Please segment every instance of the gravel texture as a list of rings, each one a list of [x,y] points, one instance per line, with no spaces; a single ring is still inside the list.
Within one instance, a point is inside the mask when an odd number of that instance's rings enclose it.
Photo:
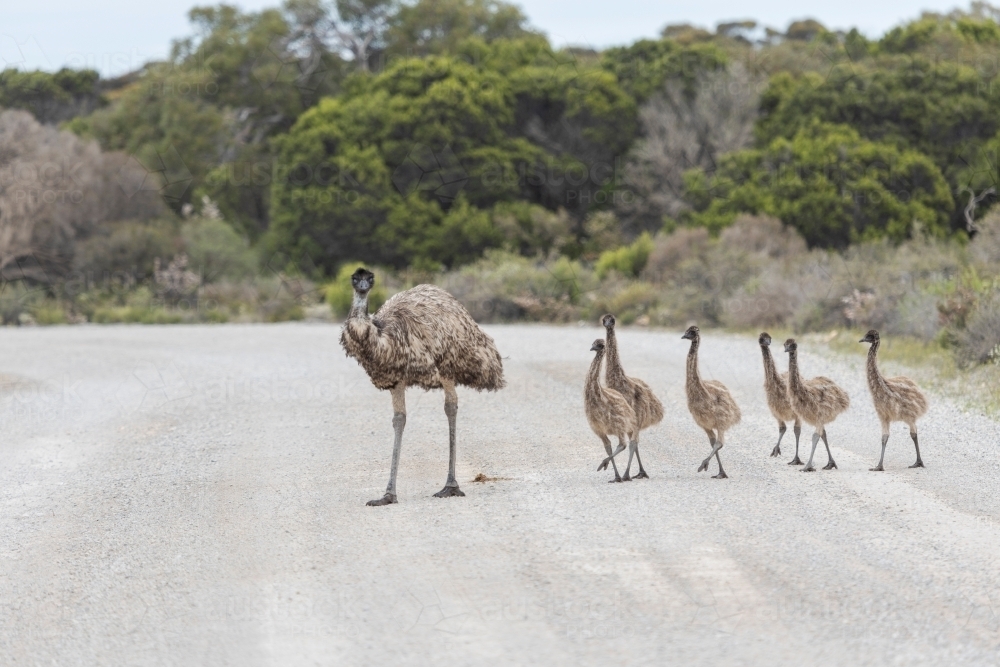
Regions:
[[[495,395],[459,390],[458,476],[466,498],[436,499],[447,472],[447,429],[442,393],[410,390],[396,506],[365,507],[384,492],[392,447],[391,404],[338,345],[339,328],[328,323],[260,326],[0,328],[0,663],[6,665],[289,665],[450,664],[903,665],[996,665],[1000,660],[1000,468],[998,424],[934,395],[920,431],[925,470],[909,470],[915,456],[904,425],[894,425],[883,474],[867,470],[878,461],[879,426],[865,386],[863,346],[849,359],[799,345],[804,375],[829,375],[851,394],[852,408],[827,429],[839,469],[805,474],[789,465],[795,443],[789,430],[779,459],[768,458],[778,432],[764,402],[762,361],[754,336],[705,334],[701,348],[702,376],[726,383],[744,414],[721,453],[730,480],[695,472],[710,446],[687,412],[684,395],[685,342],[679,332],[624,329],[618,332],[625,371],[649,382],[668,408],[664,422],[644,433],[641,453],[651,479],[609,485],[610,473],[595,471],[604,451],[583,417],[583,382],[599,327],[489,326],[504,357],[509,388]],[[478,472],[501,480],[473,484]],[[775,342],[779,371],[788,363]]]

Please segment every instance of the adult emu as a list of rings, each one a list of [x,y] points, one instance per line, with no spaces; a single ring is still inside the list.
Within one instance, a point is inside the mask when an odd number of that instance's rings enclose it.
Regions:
[[[371,317],[368,313],[368,296],[375,282],[374,273],[360,267],[351,277],[354,294],[352,307],[341,333],[341,344],[348,356],[355,358],[377,388],[391,391],[394,414],[392,422],[395,433],[390,479],[384,497],[366,503],[375,506],[397,503],[396,482],[403,430],[406,422],[405,391],[408,386],[418,386],[426,390],[442,388],[445,393],[445,411],[449,424],[449,469],[446,485],[435,497],[464,496],[455,478],[456,448],[457,385],[495,392],[505,386],[501,357],[491,337],[482,331],[465,308],[449,293],[435,286],[424,284],[394,295]]]

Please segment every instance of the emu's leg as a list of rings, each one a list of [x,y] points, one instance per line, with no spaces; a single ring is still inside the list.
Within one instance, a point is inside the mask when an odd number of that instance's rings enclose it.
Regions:
[[[394,414],[392,422],[395,433],[394,445],[392,458],[390,478],[385,495],[380,499],[368,501],[367,506],[379,506],[397,503],[396,488],[396,479],[401,448],[402,435],[406,420],[405,395],[405,386],[399,385],[391,391]]]
[[[812,441],[812,448],[810,456],[808,461],[802,472],[811,472],[816,470],[813,466],[813,460],[815,452],[818,442],[820,439],[820,433],[818,430],[813,434]]]
[[[639,468],[639,473],[633,479],[648,479],[649,477],[645,471],[641,462],[638,450],[639,440],[639,435],[640,434],[636,433],[635,438],[635,455]]]
[[[625,473],[622,478],[622,481],[631,481],[630,470],[631,463],[634,456],[636,452],[637,444],[634,439],[630,439],[628,447],[629,449],[629,457]]]
[[[776,457],[781,454],[780,443],[783,437],[786,432],[787,428],[784,422],[779,420],[778,422],[779,426],[779,437],[776,445],[773,449],[770,455],[772,457]]]
[[[889,438],[890,424],[888,423],[883,423],[882,426],[881,454],[879,462],[877,466],[869,470],[871,471],[884,471],[883,464],[887,442]],[[918,461],[919,459],[919,453],[918,455]]]
[[[802,461],[799,457],[799,448],[801,429],[801,420],[796,416],[793,431],[796,441],[796,447],[795,456],[792,461],[788,462],[789,465],[802,465]]]
[[[915,424],[911,424],[910,427],[910,434],[915,446],[916,450],[917,459],[915,463],[908,467],[913,468],[923,468],[924,466],[920,454],[917,435],[917,432]]]
[[[717,456],[718,449],[721,449],[721,432],[720,435],[720,439],[717,440],[715,433],[709,429],[705,429],[706,433],[708,434],[712,451],[706,459],[701,464],[698,469],[698,473],[707,469],[713,456]],[[721,470],[721,462],[720,464],[720,472]]]
[[[449,469],[447,481],[445,487],[433,496],[440,498],[466,495],[460,489],[455,476],[457,447],[456,438],[457,395],[453,381],[442,381],[445,393],[445,412],[448,418],[449,426]]]
[[[717,446],[714,450],[719,470],[718,474],[712,477],[718,479],[726,479],[728,477],[723,468],[721,463],[721,459],[719,456],[719,451],[724,445],[724,432],[720,430],[718,433],[718,442]]]
[[[836,469],[837,466],[834,460],[829,446],[826,432],[825,427],[822,433],[822,438],[828,454],[828,464],[824,468],[825,470]]]
[[[620,444],[618,448],[613,453],[612,450],[610,440],[606,435],[600,435],[601,439],[604,445],[606,452],[608,455],[599,466],[598,471],[606,469],[609,463],[613,462],[615,456],[625,449],[625,446]]]
[[[610,456],[612,466],[614,470],[615,476],[615,480],[609,480],[609,483],[623,482],[623,478],[620,475],[613,457],[625,449],[627,440],[626,435],[621,432],[618,436],[619,444],[614,454]],[[604,437],[608,448],[610,448],[610,442]]]

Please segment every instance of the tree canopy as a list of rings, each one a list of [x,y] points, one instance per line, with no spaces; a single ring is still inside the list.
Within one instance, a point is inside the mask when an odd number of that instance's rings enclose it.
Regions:
[[[208,202],[247,242],[280,252],[312,270],[333,274],[346,259],[428,267],[460,265],[497,246],[529,256],[554,253],[594,260],[606,244],[625,244],[665,226],[693,225],[719,232],[741,213],[767,213],[798,229],[812,246],[839,247],[870,237],[902,241],[918,226],[932,235],[963,234],[970,197],[982,211],[996,202],[1000,144],[999,11],[983,3],[946,14],[927,13],[872,40],[855,30],[836,31],[806,17],[778,30],[750,20],[720,23],[713,29],[683,24],[664,27],[660,37],[606,49],[554,48],[515,4],[494,0],[287,0],[279,7],[247,12],[227,4],[191,9],[191,34],[173,42],[169,57],[115,80],[102,80],[94,71],[0,72],[0,106],[28,110],[43,124],[59,124],[109,151],[121,151],[162,182],[161,198],[179,216],[195,213]]]

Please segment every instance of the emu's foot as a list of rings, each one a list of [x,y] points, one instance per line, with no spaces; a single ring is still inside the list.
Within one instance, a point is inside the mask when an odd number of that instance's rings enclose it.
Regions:
[[[627,471],[622,477],[621,480],[624,482],[630,481],[633,479]]]
[[[466,495],[460,489],[457,485],[455,486],[447,486],[437,493],[433,494],[434,496],[439,498],[452,497],[463,497]]]
[[[617,449],[609,456],[605,458],[599,466],[597,471],[605,470],[613,459],[613,458],[626,449],[626,446],[619,445]]]
[[[729,477],[728,476],[724,471],[720,471],[717,475],[713,476],[712,477],[716,479],[726,479]]]
[[[623,480],[617,473],[615,479],[611,480],[609,480],[609,483],[619,483],[623,481]]]
[[[371,500],[366,503],[367,506],[382,506],[397,503],[397,498],[395,494],[391,494],[387,492],[381,499]]]
[[[917,461],[913,464],[908,467],[910,468],[923,468],[925,467],[921,459],[917,459]]]
[[[823,468],[824,470],[837,469],[838,467],[834,461],[830,460],[827,465]]]
[[[772,451],[770,455],[772,457],[776,457],[780,455],[781,453],[780,448],[779,446],[775,446]]]
[[[868,469],[871,471],[884,471],[883,465],[881,463],[875,467]]]
[[[802,472],[812,472],[816,470],[817,469],[813,466],[811,465],[802,469]]]
[[[788,465],[802,465],[803,463],[797,454],[792,460],[788,462]]]
[[[702,462],[697,471],[698,472],[700,472],[708,469],[710,459],[707,459]]]
[[[649,478],[648,474],[643,470],[638,471],[640,472],[632,479],[649,479]]]

